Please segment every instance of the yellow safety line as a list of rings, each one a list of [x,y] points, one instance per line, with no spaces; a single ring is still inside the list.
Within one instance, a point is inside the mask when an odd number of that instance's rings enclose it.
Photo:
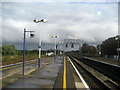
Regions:
[[[14,66],[13,66],[2,69],[0,69],[0,71],[3,70],[16,67],[22,66],[22,64]],[[34,62],[29,62],[24,64],[27,65],[31,63],[36,63]]]
[[[64,68],[63,81],[63,90],[66,90],[67,85],[66,84],[66,57],[64,57]]]

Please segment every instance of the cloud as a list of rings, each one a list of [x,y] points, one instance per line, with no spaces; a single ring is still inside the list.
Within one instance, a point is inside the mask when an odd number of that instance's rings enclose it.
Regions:
[[[101,0],[103,1],[99,0],[73,0],[75,1],[71,0],[43,0],[45,1],[41,0],[28,0],[30,1],[26,0],[14,0],[14,2],[114,2],[112,1],[117,2],[120,0]],[[4,0],[4,2],[13,2],[13,0]]]
[[[81,39],[93,42],[96,42],[101,41],[111,36],[113,36],[117,34],[117,26],[118,28],[117,21],[117,4],[93,4],[73,3],[56,3],[58,2],[50,3],[42,3],[44,2],[36,3],[37,2],[31,3],[26,2],[16,3],[10,3],[4,2],[3,5],[3,34],[2,39],[3,37],[3,42],[21,42],[22,44],[23,38],[23,29],[25,28],[28,30],[35,30],[35,37],[31,42],[31,39],[29,39],[29,35],[27,33],[28,42],[37,43],[38,43],[39,39],[39,33],[41,33],[41,38],[43,42],[54,42],[53,38],[50,36],[54,35],[58,35],[60,36],[59,40],[66,38],[72,38]],[[37,24],[32,21],[37,18],[40,19],[45,18],[49,19],[47,23],[41,23]]]

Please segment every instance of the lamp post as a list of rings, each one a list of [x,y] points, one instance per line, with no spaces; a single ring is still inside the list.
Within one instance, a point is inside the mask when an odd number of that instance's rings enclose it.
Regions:
[[[38,62],[38,69],[40,67],[40,63],[41,55],[41,39],[39,35],[39,43],[38,47],[39,51]],[[49,20],[46,19],[42,19],[42,20],[35,19],[34,22],[37,23],[41,23],[41,22],[45,23]],[[39,33],[40,35],[40,30]]]
[[[61,54],[62,56],[63,46],[62,48],[63,44],[63,41],[59,43],[61,44],[60,47]]]
[[[60,57],[63,57],[64,52],[63,48],[65,47],[63,46],[64,44],[63,40],[61,43],[61,52],[62,56]]]
[[[26,32],[30,32],[31,33],[36,31],[26,31],[26,28],[24,28],[24,36],[23,49],[23,67],[22,74],[24,77],[24,72],[25,64],[24,66],[25,62],[25,56],[26,44]],[[33,39],[34,34],[30,34]]]
[[[98,47],[99,49],[99,57],[102,57],[102,43],[100,43]]]
[[[60,58],[62,58],[63,52],[61,51],[63,51],[62,47],[63,49],[62,45],[63,47],[63,42],[61,42],[63,41],[59,42],[59,45],[60,49],[59,47],[60,51],[59,49]]]
[[[56,49],[56,39],[60,36],[54,35],[56,36],[51,36],[53,37],[55,41],[54,42],[54,60],[55,62],[56,51],[57,47]]]
[[[117,47],[118,55],[118,66],[119,64],[119,50],[120,52],[119,44],[119,40],[120,36],[119,35],[114,39],[118,41],[118,49]]]

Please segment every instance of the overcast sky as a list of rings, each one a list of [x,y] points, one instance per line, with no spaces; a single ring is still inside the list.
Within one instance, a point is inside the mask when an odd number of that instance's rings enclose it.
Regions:
[[[83,2],[86,0],[81,0],[74,2],[68,2],[70,1],[64,2],[61,1],[59,2],[52,0],[54,2],[36,2],[32,0],[29,0],[32,2],[2,2],[2,42],[7,42],[22,43],[23,41],[23,29],[25,28],[28,30],[34,30],[35,32],[35,36],[34,40],[29,38],[29,33],[27,33],[27,42],[38,43],[39,37],[39,30],[41,34],[41,38],[43,42],[54,42],[53,38],[50,36],[54,35],[58,35],[59,39],[58,40],[66,38],[71,39],[80,39],[89,41],[94,42],[99,42],[104,40],[110,37],[115,36],[118,34],[118,3],[116,3],[120,0],[87,0],[85,1],[89,1],[85,3]],[[33,20],[36,19],[41,19],[43,18],[48,19],[48,23],[34,23]],[[94,2],[90,3],[89,2],[93,1]]]

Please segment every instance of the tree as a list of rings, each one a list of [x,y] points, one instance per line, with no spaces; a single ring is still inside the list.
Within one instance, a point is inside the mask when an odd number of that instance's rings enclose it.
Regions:
[[[82,49],[82,53],[85,54],[97,54],[97,50],[94,46],[86,44],[87,43],[84,43]]]
[[[97,54],[97,49],[93,46],[89,46],[89,53],[92,54]]]
[[[2,54],[2,46],[0,46],[0,57]]]
[[[106,39],[108,40],[103,41],[102,46],[101,50],[102,48],[102,56],[109,55],[109,56],[116,55],[117,55],[118,41],[114,39],[117,37],[112,37],[110,38]]]
[[[82,53],[85,53],[83,54],[88,53],[89,49],[88,51],[88,47],[89,45],[85,43],[84,43],[82,47]]]
[[[17,52],[16,47],[14,45],[10,44],[6,44],[2,46],[2,55],[15,55]]]

